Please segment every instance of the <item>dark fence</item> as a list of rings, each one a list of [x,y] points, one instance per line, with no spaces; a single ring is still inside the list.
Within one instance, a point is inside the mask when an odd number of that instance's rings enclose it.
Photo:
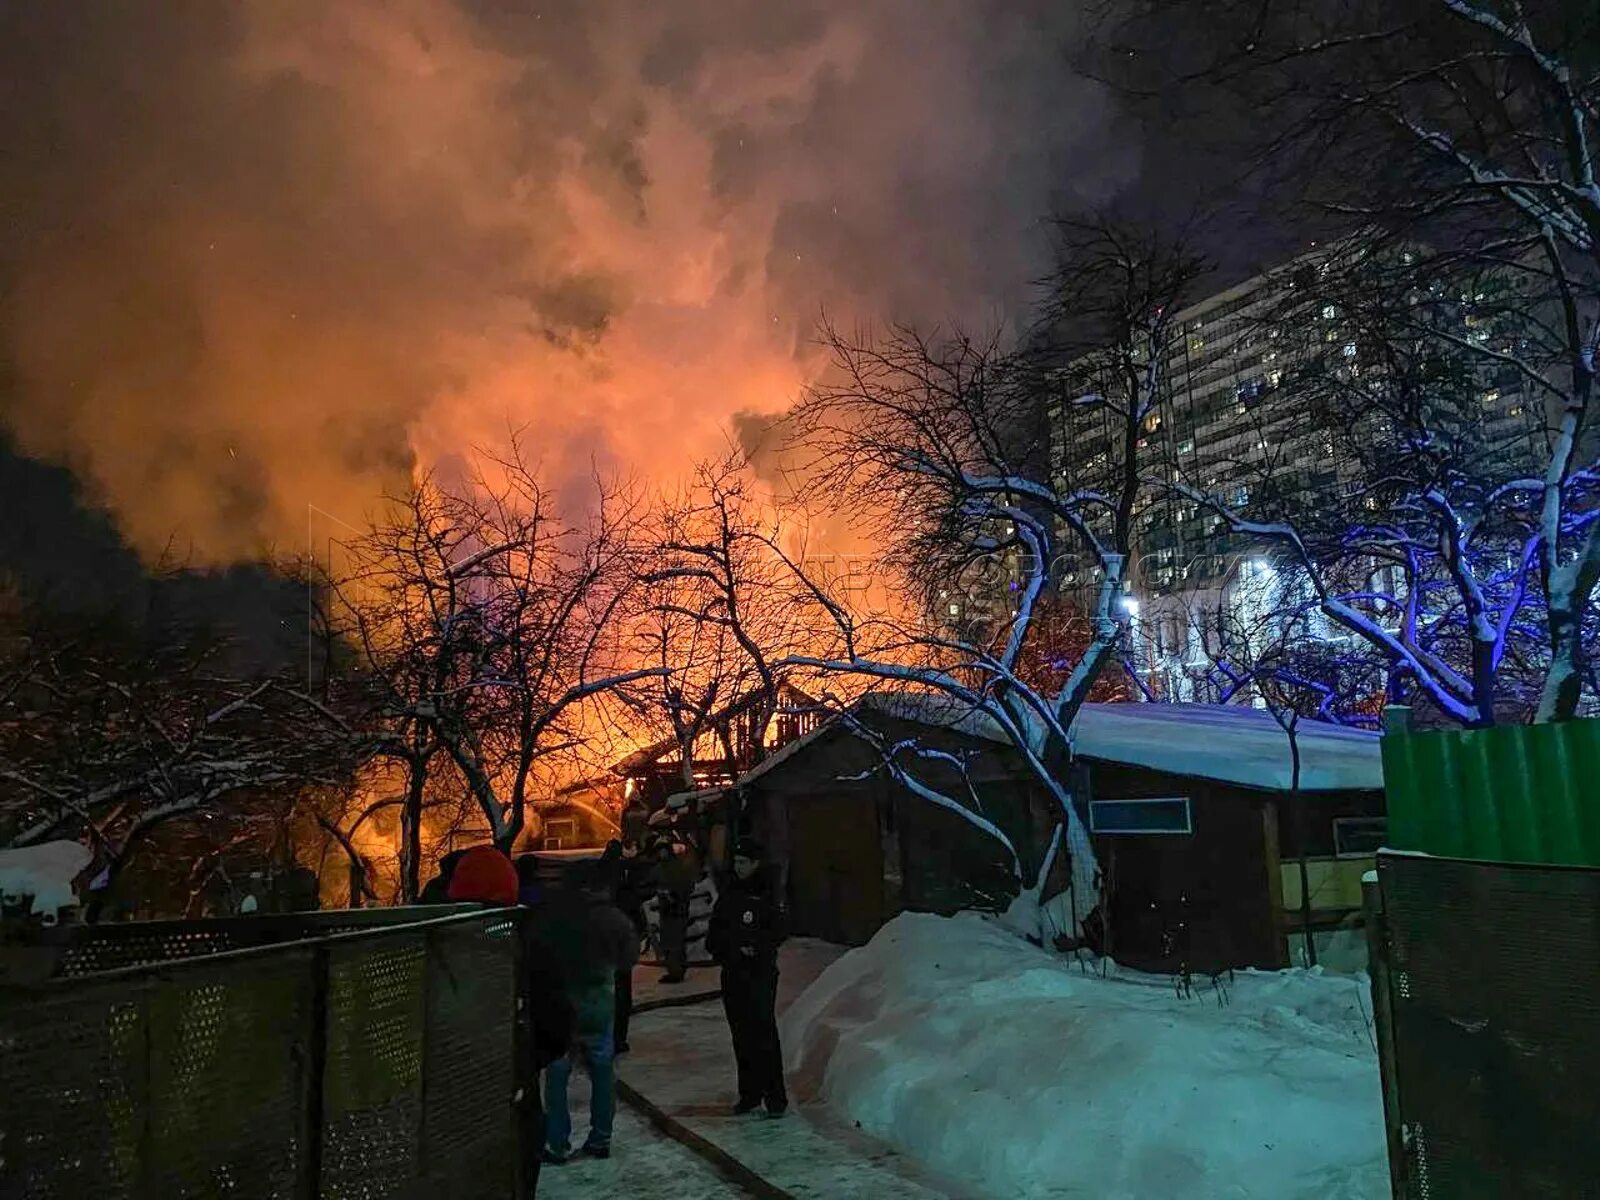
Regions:
[[[48,980],[0,987],[0,1200],[247,1198],[493,1198],[522,1195],[527,1050],[522,931],[514,910],[419,909],[58,929],[41,951],[52,955]]]
[[[1377,887],[1369,889],[1369,925],[1394,1191],[1401,1200],[1600,1199],[1600,944],[1600,870],[1506,864],[1411,855],[1379,855]]]

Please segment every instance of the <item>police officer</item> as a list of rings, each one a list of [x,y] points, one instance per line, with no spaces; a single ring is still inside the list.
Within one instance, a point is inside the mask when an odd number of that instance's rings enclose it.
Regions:
[[[786,935],[783,909],[775,892],[774,874],[764,862],[764,848],[752,838],[743,838],[735,845],[732,874],[714,906],[707,938],[707,949],[722,968],[722,994],[738,1068],[738,1099],[734,1114],[749,1113],[764,1104],[769,1117],[782,1116],[788,1105],[775,1011],[778,974],[777,950]]]

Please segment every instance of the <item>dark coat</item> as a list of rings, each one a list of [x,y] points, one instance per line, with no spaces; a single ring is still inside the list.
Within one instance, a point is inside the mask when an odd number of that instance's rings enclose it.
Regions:
[[[617,907],[633,922],[637,930],[643,931],[646,925],[644,906],[648,899],[655,895],[658,887],[658,869],[654,862],[641,855],[630,859],[622,859],[618,872],[615,891]]]
[[[786,914],[776,895],[774,882],[767,868],[762,866],[748,881],[730,875],[718,897],[711,916],[706,942],[707,951],[725,969],[737,971],[775,971],[778,948],[787,936]]]
[[[582,1035],[602,1032],[611,1022],[614,1009],[614,983],[616,972],[630,970],[638,959],[639,936],[631,921],[606,898],[582,890],[570,889],[549,897],[535,914],[534,942],[549,954],[560,973],[563,989],[576,1014],[576,1030]]]
[[[437,874],[425,884],[421,890],[418,901],[422,904],[444,904],[449,903],[448,891],[450,882],[456,868],[466,853],[466,849],[450,851],[439,860]]]
[[[529,975],[530,1013],[536,1069],[542,1070],[569,1051],[576,1031],[577,1019],[576,1009],[567,994],[559,967],[548,947],[534,943],[528,948],[527,967]]]

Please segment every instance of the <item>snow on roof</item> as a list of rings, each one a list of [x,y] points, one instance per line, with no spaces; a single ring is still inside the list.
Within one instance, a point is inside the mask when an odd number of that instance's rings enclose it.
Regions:
[[[871,709],[895,718],[954,729],[974,736],[1009,743],[1004,731],[993,718],[969,704],[943,694],[890,690],[866,693],[856,704],[857,709]],[[836,713],[826,717],[810,731],[785,745],[738,778],[738,784],[743,785],[758,779],[826,734],[836,731],[839,727]]]
[[[1144,703],[1085,703],[1070,730],[1076,755],[1083,757],[1258,788],[1285,790],[1292,786],[1292,764],[1289,738],[1269,711],[1236,705]],[[1302,719],[1296,728],[1303,790],[1321,791],[1351,789],[1382,790],[1383,784],[1379,734],[1321,721]]]
[[[1240,705],[1133,703],[1084,703],[1070,731],[1077,756],[1256,788],[1286,790],[1292,786],[1292,764],[1288,736],[1269,711]],[[1379,734],[1323,721],[1301,719],[1295,732],[1301,759],[1301,789],[1308,791],[1383,789]],[[966,702],[943,694],[887,690],[865,694],[858,705],[896,718],[949,729],[1009,745],[1011,741],[995,718]],[[837,725],[828,719],[739,777],[741,785],[761,777]]]
[[[714,786],[691,791],[674,793],[668,796],[663,804],[666,809],[682,809],[701,800],[720,796],[727,789],[722,786]]]
[[[52,913],[77,903],[73,883],[92,861],[92,854],[89,848],[73,840],[56,840],[32,845],[0,850],[0,892],[8,902],[16,903],[21,897],[32,897],[32,911],[37,914]]]
[[[1010,739],[1002,726],[992,715],[968,702],[943,693],[900,691],[873,691],[862,698],[861,705],[891,717],[944,728],[971,736],[1009,743]]]

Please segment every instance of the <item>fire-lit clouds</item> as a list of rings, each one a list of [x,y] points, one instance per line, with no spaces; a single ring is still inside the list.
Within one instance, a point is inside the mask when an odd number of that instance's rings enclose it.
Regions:
[[[991,320],[1015,307],[1039,267],[1037,218],[1059,198],[1090,201],[1115,191],[1134,170],[1102,95],[1064,67],[1072,20],[1054,0],[989,5],[965,0],[584,0],[420,0],[163,4],[97,3],[8,6],[0,20],[5,158],[0,168],[6,420],[27,452],[70,462],[147,555],[171,544],[214,562],[303,538],[308,504],[354,521],[416,464],[431,465],[520,429],[556,484],[599,463],[663,480],[724,444],[737,414],[780,411],[819,366],[809,337],[817,317]]]

